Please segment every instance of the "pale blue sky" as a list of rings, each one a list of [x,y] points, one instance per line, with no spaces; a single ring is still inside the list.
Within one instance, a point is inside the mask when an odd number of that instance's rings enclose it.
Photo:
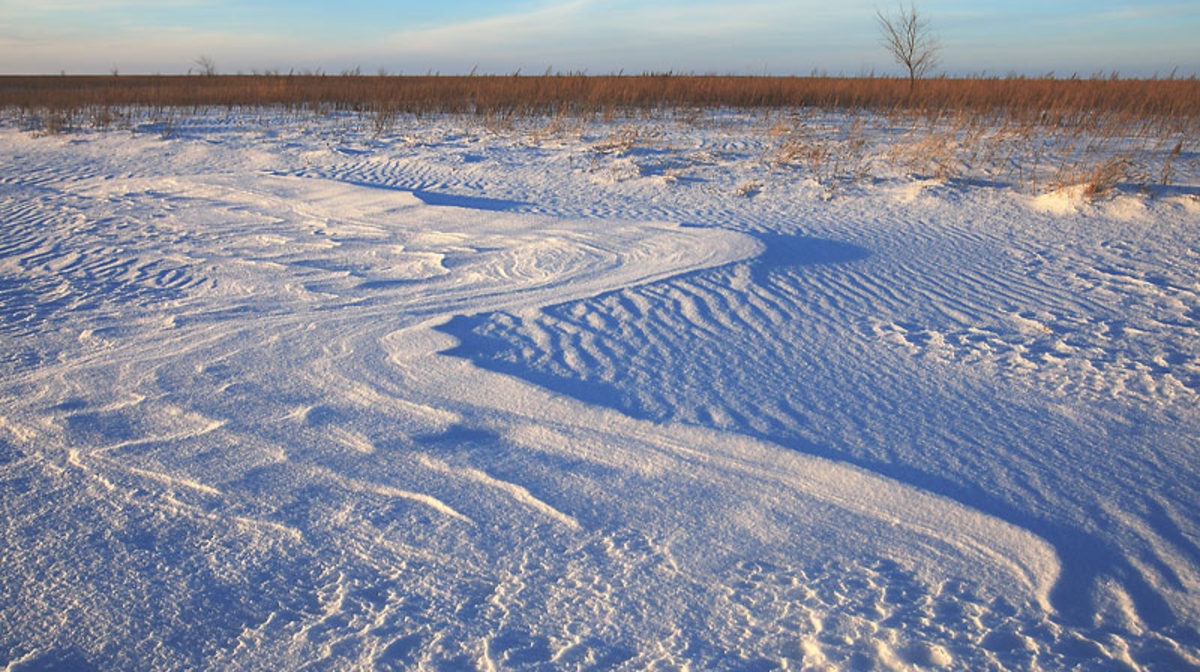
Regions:
[[[364,73],[454,74],[471,72],[539,74],[547,70],[603,73],[661,71],[731,74],[900,74],[878,43],[875,9],[895,10],[895,0],[762,0],[681,2],[676,0],[441,0],[0,0],[0,73],[184,73],[205,55],[224,73],[275,70],[319,70],[333,74],[359,66]],[[1126,76],[1200,75],[1200,1],[1124,2],[1109,0],[975,1],[931,0],[916,3],[942,41],[940,73],[1089,75],[1117,71]]]

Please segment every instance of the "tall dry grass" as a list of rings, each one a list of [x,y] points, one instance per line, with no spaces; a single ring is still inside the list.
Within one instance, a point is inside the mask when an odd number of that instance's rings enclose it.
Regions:
[[[401,115],[457,114],[478,116],[500,129],[523,117],[612,116],[683,110],[688,118],[701,109],[830,111],[848,120],[838,133],[814,132],[802,122],[771,132],[777,143],[770,160],[776,165],[803,164],[830,184],[864,175],[880,159],[920,175],[950,179],[968,171],[1039,189],[1089,183],[1089,193],[1101,194],[1126,180],[1169,183],[1175,162],[1196,154],[1200,125],[1200,80],[1184,79],[941,78],[921,81],[914,89],[906,78],[753,77],[672,75],[606,76],[564,75],[524,76],[347,76],[280,75],[213,76],[0,76],[0,108],[18,116],[25,128],[54,133],[89,125],[99,128],[121,123],[137,110],[150,110],[164,136],[172,132],[175,119],[189,110],[267,108],[320,112],[351,111],[366,118],[377,136],[389,133]],[[902,137],[880,156],[873,155],[864,134],[865,118]],[[1150,154],[1168,157],[1156,163],[1144,159]]]
[[[253,75],[245,76],[0,76],[0,107],[67,110],[98,106],[195,107],[249,107],[276,106],[365,110],[379,107],[406,113],[592,113],[609,109],[625,111],[692,107],[865,109],[888,112],[898,110],[931,115],[965,111],[1040,119],[1074,120],[1098,112],[1138,118],[1193,117],[1200,114],[1200,82],[1194,79],[1076,79],[980,78],[923,80],[914,91],[905,79],[885,78],[760,77],[665,75],[615,76],[556,75],[540,76],[331,76]]]

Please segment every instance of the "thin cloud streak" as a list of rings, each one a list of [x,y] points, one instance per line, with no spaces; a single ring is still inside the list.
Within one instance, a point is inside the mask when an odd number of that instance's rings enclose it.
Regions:
[[[403,31],[390,36],[387,42],[402,45],[405,52],[422,53],[446,53],[458,50],[489,50],[499,47],[508,48],[533,42],[563,42],[577,36],[580,16],[595,3],[590,0],[577,1],[524,13],[472,20],[440,27],[413,31]]]
[[[804,9],[793,2],[772,1],[739,4],[709,3],[680,7],[662,3],[655,4],[580,0],[519,13],[397,33],[380,43],[377,51],[401,62],[464,64],[469,62],[538,68],[558,64],[573,69],[579,61],[610,72],[642,63],[669,70],[674,62],[689,68],[740,69],[743,61],[759,61],[765,58],[785,59],[784,53],[799,45],[823,42],[832,26],[846,39],[874,44],[874,24],[854,18],[862,13],[842,4],[836,11]]]

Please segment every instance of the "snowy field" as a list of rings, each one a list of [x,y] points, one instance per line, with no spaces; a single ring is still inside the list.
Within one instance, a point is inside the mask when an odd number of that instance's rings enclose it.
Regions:
[[[925,151],[911,135],[879,124],[849,135],[836,116],[805,122],[835,156],[803,155],[761,116],[724,113],[594,121],[407,118],[380,130],[360,116],[209,111],[131,129],[39,135],[0,121],[0,663],[8,670],[292,669],[673,670],[845,669],[1200,670],[1200,172],[1193,146],[1173,159],[1171,186],[1123,185],[1097,200],[1025,183],[1025,167],[995,162],[924,175],[888,158]]]

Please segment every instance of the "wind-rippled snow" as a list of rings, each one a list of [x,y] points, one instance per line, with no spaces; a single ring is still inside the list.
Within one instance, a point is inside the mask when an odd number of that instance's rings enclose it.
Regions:
[[[765,165],[763,132],[737,118],[711,125],[654,121],[653,143],[612,151],[603,121],[553,133],[489,129],[470,119],[408,120],[407,135],[371,139],[345,116],[265,122],[210,113],[168,138],[116,131],[43,138],[0,127],[0,499],[4,507],[0,659],[11,669],[1187,669],[1200,667],[1200,487],[1195,458],[1200,427],[1200,211],[1192,185],[1150,199],[1129,190],[1096,202],[900,175],[844,185],[834,197],[798,169]]]

